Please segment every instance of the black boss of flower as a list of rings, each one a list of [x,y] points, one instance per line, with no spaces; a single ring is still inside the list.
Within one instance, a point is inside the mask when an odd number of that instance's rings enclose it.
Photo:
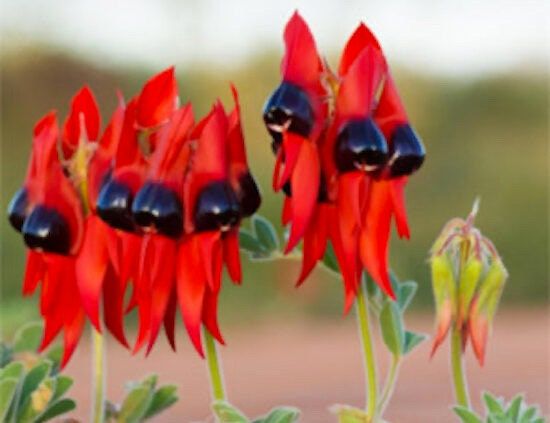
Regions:
[[[253,177],[249,172],[245,172],[239,179],[239,185],[240,191],[238,197],[242,217],[250,217],[257,211],[261,203],[261,196],[257,185]]]
[[[313,126],[314,118],[313,110],[307,95],[300,87],[288,82],[283,82],[273,93],[267,101],[264,107],[263,118],[266,126],[273,139],[273,147],[275,151],[282,141],[282,135],[285,130],[295,133],[303,137],[308,137]]]
[[[173,238],[179,237],[183,231],[183,207],[181,202],[175,193],[169,188],[160,183],[152,182],[147,182],[138,192],[132,204],[132,213],[136,224],[145,229],[152,229],[163,235]]]
[[[8,217],[11,225],[19,232],[21,232],[22,227],[29,211],[28,196],[26,188],[20,188],[15,194],[12,198],[8,206]]]
[[[338,168],[341,172],[346,172],[356,170],[361,170],[369,173],[377,171],[388,161],[388,147],[384,136],[372,118],[367,119],[360,119],[347,121],[339,132],[335,146],[335,161]]]
[[[227,230],[238,223],[240,218],[240,207],[239,202],[235,194],[229,185],[224,181],[216,181],[205,186],[196,201],[194,217],[195,221],[195,229],[198,231],[223,230]]]
[[[131,211],[131,205],[133,200],[133,196],[130,188],[126,185],[115,180],[110,180],[104,184],[99,194],[96,205],[98,215],[109,225],[114,228],[129,232],[134,232],[136,228]]]
[[[392,135],[392,140],[390,150],[389,172],[391,177],[395,177],[408,175],[419,169],[425,158],[425,149],[421,140],[409,124],[404,124],[396,127]]]
[[[38,205],[32,211],[25,220],[21,230],[24,238],[25,244],[32,249],[38,249],[46,252],[62,254],[68,254],[70,249],[70,232],[68,224],[61,214],[52,208]]]

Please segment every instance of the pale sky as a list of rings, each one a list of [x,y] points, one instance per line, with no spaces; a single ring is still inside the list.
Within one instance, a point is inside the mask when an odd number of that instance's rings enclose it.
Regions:
[[[534,65],[547,68],[549,50],[550,2],[543,0],[397,0],[300,1],[278,0],[266,2],[246,0],[156,0],[1,0],[0,25],[4,48],[12,48],[33,39],[51,43],[83,55],[95,55],[106,64],[133,63],[154,67],[197,61],[210,61],[233,64],[246,59],[248,55],[267,47],[282,49],[282,30],[286,21],[295,9],[299,10],[311,26],[321,51],[331,52],[339,49],[362,19],[376,32],[390,60],[416,69],[456,76],[505,71],[511,67]]]

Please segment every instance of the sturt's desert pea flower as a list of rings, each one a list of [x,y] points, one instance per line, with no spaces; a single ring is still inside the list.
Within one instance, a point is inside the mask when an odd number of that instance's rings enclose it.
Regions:
[[[28,248],[23,294],[31,295],[41,283],[40,308],[45,324],[41,349],[45,349],[61,331],[64,337],[63,366],[69,360],[78,342],[87,317],[98,332],[105,326],[122,345],[129,346],[124,331],[124,314],[137,306],[140,328],[135,351],[148,341],[148,352],[152,348],[163,323],[170,343],[174,346],[175,315],[178,303],[193,343],[202,355],[200,326],[204,325],[218,341],[223,342],[217,323],[217,298],[220,290],[222,264],[226,264],[230,276],[238,284],[241,280],[238,234],[240,220],[253,214],[260,205],[260,194],[248,167],[241,125],[237,90],[232,87],[236,107],[228,115],[218,101],[209,115],[196,124],[190,103],[180,108],[174,67],[153,76],[144,86],[141,92],[126,104],[120,94],[117,107],[103,133],[99,110],[92,92],[86,85],[72,99],[69,113],[60,132],[55,112],[48,113],[35,125],[31,155],[23,187],[13,197],[8,210],[9,222],[21,233]],[[124,301],[130,282],[134,287],[128,305]]]
[[[404,198],[404,188],[408,176],[419,168],[425,156],[424,147],[411,127],[379,43],[367,27],[361,23],[345,45],[336,74],[319,56],[314,39],[305,21],[296,12],[288,22],[284,32],[285,52],[281,67],[282,83],[269,98],[264,108],[264,121],[271,136],[273,149],[277,156],[274,173],[273,184],[275,190],[283,189],[286,195],[283,211],[283,224],[290,224],[290,234],[286,249],[287,253],[303,239],[303,261],[298,283],[302,283],[325,253],[328,240],[333,245],[345,286],[345,310],[349,309],[355,298],[361,274],[364,268],[388,296],[394,298],[388,271],[388,249],[391,221],[395,220],[400,237],[409,237]]]
[[[476,358],[483,365],[488,337],[506,279],[508,275],[503,263],[493,243],[480,232],[474,225],[478,207],[476,202],[473,210],[466,220],[455,218],[447,223],[432,247],[431,255],[432,283],[437,312],[436,333],[432,349],[432,356],[445,339],[450,329],[454,328],[460,332],[463,350],[470,339]]]

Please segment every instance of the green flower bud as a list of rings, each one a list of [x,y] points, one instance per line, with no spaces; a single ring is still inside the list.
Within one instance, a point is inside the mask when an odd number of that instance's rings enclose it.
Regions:
[[[471,255],[468,259],[465,264],[460,270],[460,277],[458,287],[458,319],[457,323],[460,327],[467,318],[469,311],[470,305],[476,291],[483,267],[482,261],[474,255]]]

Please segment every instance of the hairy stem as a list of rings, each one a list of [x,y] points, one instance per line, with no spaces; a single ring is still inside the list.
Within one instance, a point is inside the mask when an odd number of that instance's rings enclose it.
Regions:
[[[400,363],[400,356],[393,354],[392,359],[388,373],[378,406],[378,412],[381,417],[384,411],[387,406],[392,395],[394,390],[397,378],[398,371]]]
[[[226,400],[225,391],[222,371],[220,362],[217,351],[215,340],[207,329],[203,326],[203,332],[206,350],[206,357],[210,379],[213,400],[217,401]]]
[[[376,370],[376,364],[373,350],[371,329],[369,319],[369,314],[367,306],[367,294],[365,282],[361,280],[357,297],[357,315],[361,342],[363,348],[367,394],[367,401],[366,410],[369,421],[376,421],[377,402],[378,388]]]
[[[469,399],[467,383],[464,369],[462,353],[462,343],[460,330],[453,327],[451,343],[451,363],[453,380],[456,400],[458,404],[464,407],[470,408],[470,404]]]
[[[95,423],[104,423],[105,391],[105,348],[103,335],[94,328],[92,328],[93,358],[93,387],[92,402],[93,406],[92,411],[92,417],[91,421]]]

